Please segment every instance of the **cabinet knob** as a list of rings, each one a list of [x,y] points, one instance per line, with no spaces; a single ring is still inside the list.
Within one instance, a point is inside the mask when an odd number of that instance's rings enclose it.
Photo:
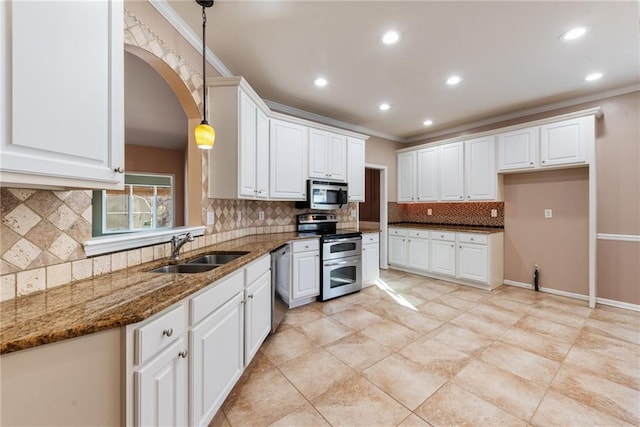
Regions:
[[[123,172],[124,174],[124,169],[120,166],[116,168],[114,168],[114,172],[122,174]]]
[[[188,355],[188,351],[186,350],[184,350],[178,353],[178,355],[182,358],[186,358]]]
[[[540,163],[546,163],[546,161],[544,160]]]
[[[533,162],[528,163],[531,165],[533,165]]]
[[[172,336],[173,332],[173,329],[171,328],[167,329],[166,329],[162,331],[163,336],[167,336],[168,337]]]
[[[463,199],[463,196],[458,197],[461,199]]]
[[[253,299],[254,295],[253,294],[251,294],[247,296],[249,297],[247,298]]]
[[[470,198],[472,196],[468,195],[467,198]]]
[[[454,248],[454,245],[451,245],[452,248]]]

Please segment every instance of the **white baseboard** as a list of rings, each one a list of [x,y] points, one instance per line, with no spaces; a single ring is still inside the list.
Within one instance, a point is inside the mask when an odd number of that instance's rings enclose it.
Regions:
[[[640,305],[613,300],[602,298],[597,298],[596,301],[599,304],[620,308],[638,312],[640,312]]]
[[[546,287],[539,287],[539,291],[551,294],[572,298],[585,301],[588,301],[589,299],[588,295],[579,294],[560,290],[555,289]],[[508,280],[504,279],[503,283],[507,285],[533,290],[534,286],[530,284],[526,283]]]

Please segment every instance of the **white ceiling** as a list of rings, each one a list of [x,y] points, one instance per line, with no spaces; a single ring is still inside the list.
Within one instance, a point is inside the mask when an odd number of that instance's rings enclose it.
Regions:
[[[207,46],[234,75],[243,75],[263,99],[342,121],[392,139],[407,141],[464,124],[638,84],[640,80],[639,1],[508,1],[435,2],[430,1],[218,1],[208,10]],[[192,0],[172,0],[167,3],[199,38],[202,33],[201,8]],[[563,32],[577,25],[588,25],[591,30],[582,38],[569,43],[558,39]],[[394,46],[383,45],[379,38],[388,28],[401,32],[401,40]],[[452,74],[459,74],[464,80],[456,87],[448,87],[444,81]],[[320,75],[329,79],[329,86],[320,89],[313,86],[313,80]],[[595,70],[605,74],[599,81],[585,82],[584,77]],[[391,103],[391,110],[383,112],[377,108],[381,102]],[[434,123],[429,129],[421,123],[429,117]]]

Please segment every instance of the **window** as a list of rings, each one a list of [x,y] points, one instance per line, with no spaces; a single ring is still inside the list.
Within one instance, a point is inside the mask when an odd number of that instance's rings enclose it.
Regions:
[[[173,175],[138,174],[125,174],[125,188],[121,190],[106,190],[94,192],[93,203],[93,236],[151,230],[173,228],[174,222]]]

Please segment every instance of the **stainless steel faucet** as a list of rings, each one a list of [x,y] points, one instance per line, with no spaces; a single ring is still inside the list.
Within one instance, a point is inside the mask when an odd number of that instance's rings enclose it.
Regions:
[[[182,246],[188,242],[191,242],[195,239],[191,233],[186,233],[184,234],[176,235],[172,237],[171,242],[171,259],[175,261],[179,261],[179,252]]]

